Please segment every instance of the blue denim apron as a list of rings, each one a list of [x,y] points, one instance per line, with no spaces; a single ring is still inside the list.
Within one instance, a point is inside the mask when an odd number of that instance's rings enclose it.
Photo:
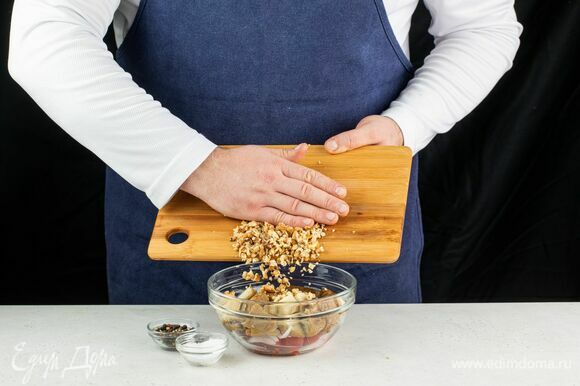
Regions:
[[[117,62],[133,76],[134,80],[176,115],[216,144],[321,144],[331,136],[353,128],[362,117],[382,112],[405,86],[411,75],[411,65],[398,45],[390,27],[382,0],[142,0],[134,24],[117,54]],[[206,281],[212,273],[230,264],[223,263],[151,261],[147,255],[147,248],[157,211],[145,195],[108,168],[107,173],[105,222],[108,260],[108,284],[111,303],[191,304],[207,302]],[[420,302],[419,265],[423,242],[417,184],[417,162],[413,164],[404,232],[403,248],[399,261],[393,265],[347,264],[340,265],[356,276],[359,283],[357,298],[359,303]]]

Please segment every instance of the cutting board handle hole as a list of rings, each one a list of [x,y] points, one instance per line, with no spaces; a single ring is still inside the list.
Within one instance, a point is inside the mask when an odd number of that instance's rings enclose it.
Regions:
[[[177,245],[183,243],[188,239],[189,235],[187,231],[185,230],[180,229],[176,229],[168,232],[166,236],[167,241],[171,244]]]

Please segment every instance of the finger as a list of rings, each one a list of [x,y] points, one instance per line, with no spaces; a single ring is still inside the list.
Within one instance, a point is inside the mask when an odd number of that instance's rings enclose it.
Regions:
[[[302,143],[292,149],[270,149],[273,153],[281,157],[293,162],[298,162],[302,158],[303,158],[307,151],[309,147],[307,143]]]
[[[304,217],[298,216],[294,216],[279,210],[275,208],[269,207],[265,207],[260,210],[257,220],[261,221],[265,221],[275,225],[282,223],[290,226],[297,227],[313,226],[314,222],[312,219]]]
[[[268,205],[289,214],[312,219],[317,222],[329,225],[335,224],[338,220],[338,215],[334,212],[319,208],[295,198],[282,194],[276,194],[269,197]]]
[[[282,165],[282,171],[284,175],[290,178],[306,182],[332,195],[342,198],[346,197],[347,193],[346,188],[342,185],[321,173],[312,169],[293,163],[287,162]]]
[[[366,125],[341,133],[328,139],[325,143],[325,148],[329,153],[336,154],[341,153],[364,146],[376,144],[380,142],[380,139],[375,125]]]
[[[349,207],[345,202],[334,196],[322,190],[311,184],[297,179],[288,178],[286,179],[282,179],[274,187],[278,192],[289,196],[323,209],[331,211],[341,216],[346,216],[349,211]]]

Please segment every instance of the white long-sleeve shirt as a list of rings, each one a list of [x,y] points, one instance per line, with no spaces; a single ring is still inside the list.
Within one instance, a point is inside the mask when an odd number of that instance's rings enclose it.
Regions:
[[[165,108],[137,84],[115,61],[102,39],[112,21],[118,45],[122,42],[134,20],[140,0],[15,0],[10,39],[9,70],[13,77],[52,119],[74,138],[93,152],[131,184],[146,193],[155,206],[162,207],[216,146]],[[435,135],[447,131],[481,102],[497,81],[511,66],[518,47],[522,28],[516,19],[512,0],[424,0],[433,18],[429,31],[435,38],[435,47],[404,90],[383,114],[395,120],[401,128],[405,143],[416,153],[427,145]],[[419,0],[383,0],[395,35],[404,52],[409,56],[408,36],[413,12]]]

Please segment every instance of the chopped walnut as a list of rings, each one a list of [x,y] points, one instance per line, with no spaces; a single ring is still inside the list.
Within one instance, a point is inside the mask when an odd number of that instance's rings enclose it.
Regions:
[[[284,295],[290,286],[290,281],[285,272],[293,273],[298,266],[302,272],[312,273],[320,259],[320,254],[325,250],[319,241],[326,235],[325,225],[317,224],[311,227],[292,227],[282,224],[275,226],[269,223],[253,221],[243,221],[240,225],[235,228],[231,237],[232,245],[238,256],[242,261],[249,264],[261,262],[259,268],[260,272],[243,272],[242,277],[246,280],[256,282],[268,280],[274,291],[267,291]],[[278,283],[277,288],[272,282]],[[301,266],[304,262],[305,266]]]

